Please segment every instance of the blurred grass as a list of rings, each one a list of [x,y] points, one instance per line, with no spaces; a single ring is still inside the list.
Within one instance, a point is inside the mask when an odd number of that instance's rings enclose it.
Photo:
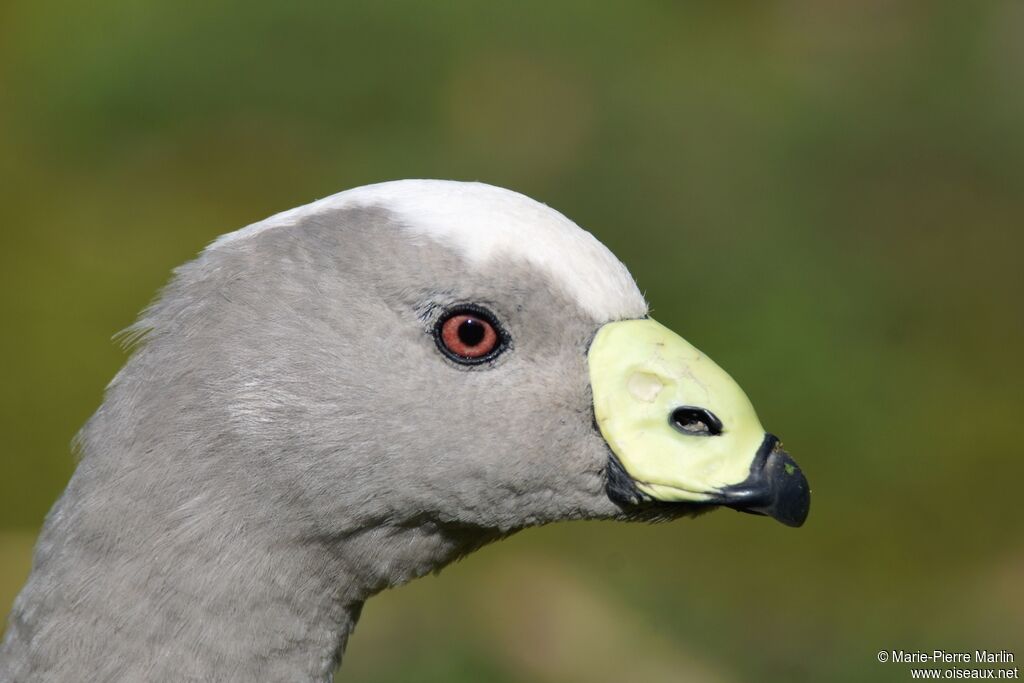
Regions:
[[[906,680],[906,669],[873,661],[878,648],[1006,648],[1024,655],[1024,519],[1016,502],[1024,472],[1020,434],[1024,298],[1024,6],[1018,2],[632,3],[244,3],[234,0],[172,6],[113,0],[97,4],[11,0],[0,7],[0,300],[6,333],[0,339],[6,379],[0,386],[0,612],[5,612],[27,570],[32,537],[74,466],[68,444],[124,358],[109,337],[130,322],[174,268],[217,235],[339,189],[400,176],[478,179],[519,190],[548,202],[597,234],[627,263],[652,302],[654,313],[730,370],[809,474],[816,496],[809,525],[797,532],[726,512],[669,526],[563,525],[527,532],[429,578],[371,600],[350,646],[344,678],[365,681],[611,681],[642,662],[649,680],[837,680]]]

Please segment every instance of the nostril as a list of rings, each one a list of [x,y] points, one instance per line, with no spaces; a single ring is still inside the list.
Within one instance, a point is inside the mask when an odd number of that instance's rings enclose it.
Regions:
[[[676,429],[684,434],[698,436],[716,436],[721,434],[723,425],[720,420],[711,412],[703,408],[688,406],[684,406],[675,409],[670,416],[669,423]]]

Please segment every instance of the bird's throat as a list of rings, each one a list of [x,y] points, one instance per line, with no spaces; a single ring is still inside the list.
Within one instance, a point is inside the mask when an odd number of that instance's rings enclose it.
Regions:
[[[432,571],[490,539],[424,524],[397,526],[381,525],[336,536],[303,539],[275,537],[263,522],[206,514],[201,520],[184,515],[180,524],[153,535],[151,517],[142,525],[116,493],[78,495],[89,472],[79,472],[49,516],[38,545],[31,577],[16,602],[0,654],[0,680],[17,680],[46,673],[55,680],[266,680],[331,681],[365,600],[376,592]]]

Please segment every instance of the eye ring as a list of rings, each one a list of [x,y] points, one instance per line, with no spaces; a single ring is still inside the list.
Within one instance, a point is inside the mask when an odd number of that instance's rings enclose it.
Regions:
[[[507,336],[494,315],[488,310],[475,304],[463,304],[448,309],[438,320],[434,328],[434,336],[438,349],[451,360],[463,365],[477,365],[491,361],[508,347]]]

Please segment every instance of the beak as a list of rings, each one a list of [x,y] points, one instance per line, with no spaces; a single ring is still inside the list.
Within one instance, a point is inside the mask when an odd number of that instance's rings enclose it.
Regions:
[[[597,426],[620,464],[642,496],[648,501],[717,505],[771,517],[789,526],[802,526],[809,511],[810,491],[806,478],[775,436],[765,433],[746,394],[724,370],[675,333],[650,318],[609,323],[600,328],[587,354]]]
[[[712,497],[712,502],[744,512],[769,516],[788,526],[799,527],[804,523],[809,512],[810,492],[808,483],[799,467],[781,447],[781,442],[773,435],[767,434],[751,465],[750,474],[744,482],[722,488],[717,495]]]

